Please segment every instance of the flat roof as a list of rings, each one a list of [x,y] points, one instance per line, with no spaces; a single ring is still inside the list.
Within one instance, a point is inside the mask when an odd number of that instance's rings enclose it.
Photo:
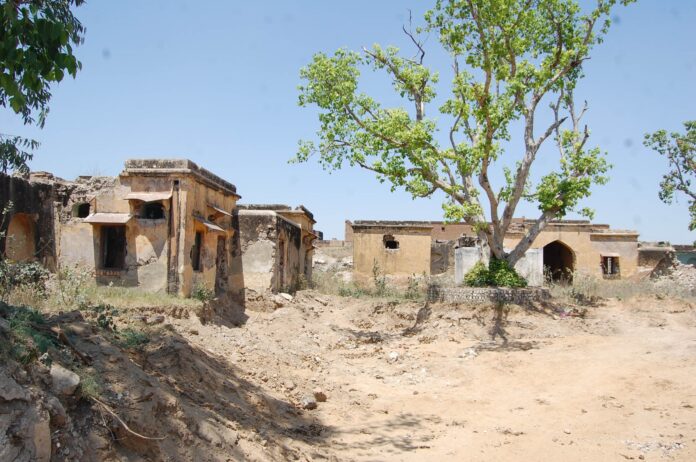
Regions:
[[[237,189],[235,185],[225,180],[206,169],[199,166],[189,159],[127,159],[125,163],[122,175],[135,175],[140,174],[149,175],[160,175],[177,173],[193,175],[202,182],[231,195],[241,198],[237,193]]]

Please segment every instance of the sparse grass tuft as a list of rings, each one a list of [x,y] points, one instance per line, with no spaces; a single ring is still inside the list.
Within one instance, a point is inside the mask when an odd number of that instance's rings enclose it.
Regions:
[[[129,327],[122,330],[117,334],[117,341],[118,345],[125,349],[138,349],[150,341],[149,336],[143,331],[134,329]]]
[[[101,381],[97,372],[91,368],[82,368],[75,371],[80,377],[79,394],[83,399],[95,398],[99,398],[102,392],[102,388]]]

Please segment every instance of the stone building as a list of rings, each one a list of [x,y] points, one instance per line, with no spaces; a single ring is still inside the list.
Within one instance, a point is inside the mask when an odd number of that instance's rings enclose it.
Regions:
[[[374,262],[378,263],[387,274],[397,277],[414,274],[434,275],[444,273],[454,273],[455,282],[460,282],[467,270],[481,259],[488,259],[478,250],[465,248],[476,246],[476,237],[470,226],[464,223],[449,224],[441,222],[391,221],[346,221],[346,238],[353,242],[356,279],[363,280],[371,276]],[[544,276],[556,279],[568,278],[577,271],[609,279],[633,277],[638,271],[638,233],[634,231],[614,230],[603,224],[594,224],[584,220],[553,221],[538,235],[527,254],[520,262],[518,270],[535,285],[542,283]],[[515,219],[504,240],[505,249],[512,249],[524,236],[533,221],[522,219]],[[458,263],[458,271],[452,271]]]
[[[65,181],[47,173],[32,173],[29,180],[0,174],[0,211],[10,202],[14,205],[0,223],[0,230],[6,230],[0,244],[6,257],[15,260],[39,260],[51,269],[64,265],[79,265],[93,270],[97,283],[141,288],[153,292],[168,292],[188,297],[197,286],[217,293],[242,297],[246,287],[262,291],[277,291],[296,287],[302,277],[311,278],[311,266],[314,217],[305,207],[272,206],[273,210],[254,210],[254,206],[247,206],[237,214],[237,202],[240,198],[234,185],[188,160],[127,160],[119,177],[80,177],[73,181]],[[271,267],[262,277],[260,267]],[[256,247],[255,241],[270,239]],[[254,249],[263,249],[255,255]]]
[[[312,278],[313,242],[317,237],[313,229],[315,222],[313,214],[302,205],[294,209],[286,205],[266,204],[239,205],[235,213],[235,228],[239,230],[239,237],[235,251],[235,262],[232,269],[235,285],[259,293],[270,291],[275,292],[291,291],[300,287]]]

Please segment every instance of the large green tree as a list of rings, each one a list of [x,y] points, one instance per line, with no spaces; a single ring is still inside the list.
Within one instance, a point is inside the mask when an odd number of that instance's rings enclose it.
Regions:
[[[686,196],[689,204],[690,219],[689,230],[696,230],[696,120],[684,122],[685,133],[672,132],[668,134],[666,130],[659,130],[651,134],[645,135],[644,145],[666,158],[669,164],[669,171],[664,175],[660,185],[659,197],[664,203],[671,204],[674,199],[675,193],[681,193]]]
[[[74,77],[81,66],[73,52],[73,47],[82,43],[85,29],[74,15],[71,8],[81,5],[85,0],[0,0],[0,106],[9,108],[21,117],[25,124],[36,124],[40,127],[44,126],[51,94],[51,84],[59,82],[68,74]],[[36,141],[16,136],[0,133],[0,171],[23,170],[32,156],[31,151],[39,145]]]
[[[376,45],[359,53],[340,49],[332,55],[317,53],[309,65],[301,70],[300,105],[319,107],[318,141],[301,141],[296,161],[305,161],[315,153],[325,168],[338,169],[346,162],[375,172],[380,180],[405,189],[415,197],[427,197],[440,190],[446,195],[445,216],[451,220],[464,220],[473,226],[484,245],[489,245],[494,258],[516,263],[547,223],[574,210],[589,215],[591,210],[579,208],[581,200],[589,196],[593,184],[605,183],[609,165],[600,149],[587,147],[589,130],[580,122],[588,106],[576,107],[573,95],[593,46],[601,42],[609,26],[611,10],[618,3],[628,4],[631,0],[596,0],[590,11],[584,11],[575,0],[439,0],[426,15],[424,30],[403,29],[418,50],[414,58],[402,56],[397,48]],[[453,71],[449,96],[438,109],[439,118],[428,117],[428,104],[434,102],[439,76],[424,64],[425,50],[421,37],[423,33],[437,34],[441,45],[451,57]],[[359,90],[360,71],[366,68],[387,74],[395,90],[411,107],[387,107]],[[521,199],[537,203],[540,213],[526,235],[509,254],[502,243]],[[529,172],[543,144],[550,138],[556,141],[557,167],[532,185]],[[496,188],[490,179],[494,168],[504,180]],[[549,111],[541,128],[536,116],[544,108]]]

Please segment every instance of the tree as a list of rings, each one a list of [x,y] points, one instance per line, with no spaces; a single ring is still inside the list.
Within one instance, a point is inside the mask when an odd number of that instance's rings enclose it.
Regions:
[[[583,76],[583,65],[594,45],[601,42],[610,24],[609,15],[618,0],[598,0],[591,11],[584,13],[575,0],[438,0],[434,8],[425,15],[425,29],[403,29],[417,50],[415,58],[402,57],[397,48],[376,45],[359,53],[340,49],[331,56],[318,52],[310,64],[301,70],[300,106],[316,105],[320,108],[318,142],[301,141],[295,161],[305,161],[316,153],[325,169],[340,169],[344,162],[375,172],[380,181],[389,181],[393,188],[403,188],[414,197],[429,197],[438,190],[445,193],[444,214],[448,220],[463,220],[472,225],[483,244],[489,246],[494,258],[514,264],[525,252],[548,222],[577,209],[581,200],[589,196],[592,185],[606,183],[608,164],[600,149],[585,147],[590,131],[580,123],[588,105],[577,110],[573,96],[576,85]],[[425,50],[422,38],[422,33],[437,33],[441,45],[452,58],[451,94],[439,108],[440,118],[451,122],[439,138],[437,119],[426,117],[426,106],[434,101],[439,75],[424,65]],[[412,105],[412,109],[383,107],[379,102],[358,90],[359,73],[364,66],[388,75],[395,91]],[[520,200],[535,202],[541,213],[516,247],[508,254],[502,244]],[[553,136],[558,153],[558,168],[532,184],[529,171],[543,143]],[[514,153],[504,152],[502,145],[513,141],[511,130],[518,123],[521,127],[519,157],[514,168],[506,167]],[[543,101],[549,101],[548,124],[538,131],[536,118]],[[496,164],[506,182],[496,189],[489,176]],[[589,216],[593,212],[583,208],[580,212]],[[487,217],[482,203],[487,203]]]
[[[662,156],[667,158],[670,170],[664,175],[660,184],[659,199],[670,205],[674,199],[675,192],[680,192],[687,196],[691,220],[689,226],[690,231],[696,230],[696,192],[693,188],[692,183],[696,178],[696,121],[688,121],[683,124],[687,133],[683,134],[674,132],[669,134],[664,130],[659,130],[651,134],[645,134],[644,146],[652,149]]]
[[[66,73],[74,77],[82,65],[73,54],[73,47],[82,43],[85,29],[71,11],[72,6],[80,6],[85,0],[0,0],[0,23],[2,27],[0,34],[0,106],[8,107],[21,116],[24,124],[36,124],[40,127],[44,126],[51,94],[50,89],[52,83],[60,82]],[[24,170],[38,144],[36,141],[0,133],[0,171]]]

